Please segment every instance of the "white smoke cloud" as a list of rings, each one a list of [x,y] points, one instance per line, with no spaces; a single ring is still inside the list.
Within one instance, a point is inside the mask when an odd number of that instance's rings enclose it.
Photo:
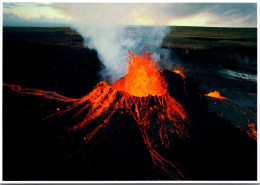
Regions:
[[[213,26],[244,27],[256,26],[256,3],[60,3],[53,3],[52,7],[70,19],[72,26],[85,38],[85,46],[96,50],[101,61],[104,65],[105,69],[101,71],[102,78],[108,82],[112,82],[125,75],[127,66],[126,59],[128,55],[127,50],[139,52],[150,43],[152,47],[152,51],[159,48],[163,39],[169,31],[169,28],[163,25],[179,25],[202,26]],[[168,52],[163,51],[156,57],[156,61],[163,57],[166,61],[170,60],[164,55]],[[168,63],[164,61],[165,68],[173,68]],[[154,27],[136,27],[136,25],[149,25]],[[131,27],[124,27],[127,25]]]
[[[159,25],[153,17],[155,7],[148,4],[99,4],[89,3],[85,4],[79,3],[66,3],[62,4],[53,4],[54,7],[72,19],[72,25],[84,38],[86,47],[96,50],[101,61],[104,65],[105,69],[101,71],[102,80],[105,80],[109,82],[113,82],[126,74],[128,50],[132,52],[140,52],[146,48],[151,43],[151,50],[158,49],[167,33],[170,31],[168,27],[159,26],[151,27],[144,27],[126,26],[124,25],[142,24],[142,20],[145,20],[154,24]]]

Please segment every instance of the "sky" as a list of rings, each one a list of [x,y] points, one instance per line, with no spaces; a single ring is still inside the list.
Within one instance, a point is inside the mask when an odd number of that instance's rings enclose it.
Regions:
[[[160,25],[183,26],[195,26],[218,27],[257,27],[257,3],[144,3],[140,4],[136,3],[118,3],[116,4],[112,3],[108,4],[100,3],[45,3],[31,3],[21,2],[17,3],[13,2],[3,2],[3,26],[71,26],[76,19],[86,19],[86,24],[90,25],[95,24],[98,22],[103,23],[102,19],[107,20],[111,19],[113,24],[124,25]],[[109,24],[107,21],[105,24]]]

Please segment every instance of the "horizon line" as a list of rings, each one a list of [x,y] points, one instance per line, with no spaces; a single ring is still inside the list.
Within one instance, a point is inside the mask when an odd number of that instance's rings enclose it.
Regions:
[[[237,27],[233,26],[229,27],[219,26],[193,26],[187,25],[189,26],[179,25],[119,25],[117,26],[132,27],[193,27],[210,28],[237,28],[241,29],[245,28],[249,28],[253,29],[251,28],[257,29],[257,25],[256,27]],[[62,26],[39,26],[41,25],[33,26],[28,26],[12,25],[4,25],[1,27],[35,27],[33,28],[37,27],[41,28],[46,27],[51,28],[51,27],[55,28],[60,27],[68,27],[73,28],[73,26],[66,25]],[[91,27],[90,25],[89,27]]]

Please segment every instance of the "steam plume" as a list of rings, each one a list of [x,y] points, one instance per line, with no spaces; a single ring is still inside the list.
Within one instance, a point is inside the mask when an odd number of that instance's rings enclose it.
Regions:
[[[85,46],[91,49],[95,49],[101,62],[104,64],[105,68],[101,72],[102,80],[106,80],[108,82],[112,82],[125,75],[127,67],[127,62],[128,50],[136,52],[141,52],[150,43],[153,50],[160,48],[163,39],[169,31],[168,27],[161,26],[149,27],[136,27],[130,25],[142,24],[141,20],[149,21],[153,24],[160,25],[153,19],[151,19],[151,8],[149,4],[95,4],[91,3],[83,4],[78,3],[76,4],[66,3],[68,4],[54,4],[53,6],[71,18],[73,27],[83,36],[85,42]]]

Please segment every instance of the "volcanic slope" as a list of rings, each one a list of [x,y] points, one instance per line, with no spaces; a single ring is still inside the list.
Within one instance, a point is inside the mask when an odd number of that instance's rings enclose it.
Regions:
[[[45,157],[44,163],[36,163],[43,168],[38,171],[45,170],[49,166],[54,166],[45,173],[38,173],[32,179],[65,180],[167,180],[173,179],[194,180],[256,180],[256,141],[251,138],[244,132],[222,118],[207,110],[207,102],[197,89],[194,80],[189,76],[185,78],[178,74],[164,70],[163,75],[168,85],[167,96],[172,97],[185,111],[188,121],[180,119],[183,127],[182,134],[176,128],[172,128],[176,132],[170,132],[169,126],[162,127],[158,122],[158,111],[149,110],[156,104],[155,96],[142,97],[150,100],[146,106],[149,111],[149,127],[143,127],[132,113],[123,106],[115,111],[104,127],[103,124],[109,112],[114,109],[109,108],[86,125],[78,127],[81,122],[89,112],[89,108],[82,109],[86,104],[82,103],[60,116],[54,116],[38,123],[43,128],[33,134],[38,147],[42,145],[43,149],[36,147],[34,153],[37,158]],[[42,97],[21,94],[17,97],[19,101],[41,101]],[[65,102],[58,104],[61,110],[67,110],[71,105]],[[118,91],[114,102],[118,101],[124,93]],[[31,175],[18,176],[20,180],[29,180]],[[40,110],[36,117],[41,117],[47,112]],[[145,141],[144,131],[148,133],[149,139]],[[52,152],[47,154],[45,148],[51,148]],[[95,134],[91,135],[96,128],[100,128]],[[74,116],[78,111],[83,112],[76,117]],[[6,87],[4,92],[11,90]],[[28,98],[23,99],[23,96],[31,96]],[[64,129],[68,131],[64,135]],[[52,130],[51,134],[45,135]]]

